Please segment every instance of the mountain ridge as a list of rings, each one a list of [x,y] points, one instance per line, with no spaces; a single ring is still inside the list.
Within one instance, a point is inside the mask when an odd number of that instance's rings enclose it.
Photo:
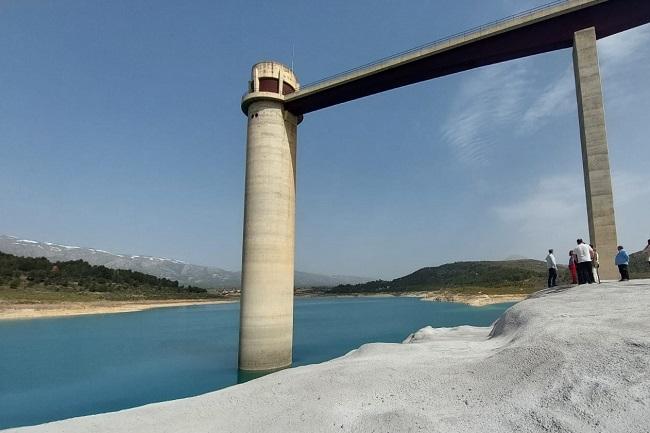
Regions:
[[[205,288],[239,288],[241,284],[241,273],[237,271],[230,271],[216,267],[191,264],[183,261],[169,258],[144,255],[124,254],[117,254],[102,249],[65,245],[48,242],[25,239],[20,239],[14,236],[0,235],[0,251],[24,257],[42,257],[58,261],[64,261],[83,260],[92,265],[99,265],[114,269],[126,269],[176,281],[184,285],[189,285]],[[367,282],[369,278],[339,275],[326,275],[295,271],[296,287],[306,288],[315,287],[331,287],[341,284],[345,284]]]

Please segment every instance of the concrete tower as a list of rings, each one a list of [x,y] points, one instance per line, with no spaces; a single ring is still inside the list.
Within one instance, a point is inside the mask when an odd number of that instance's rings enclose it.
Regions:
[[[247,371],[266,371],[288,367],[292,362],[295,226],[295,190],[296,140],[297,126],[301,119],[284,109],[284,96],[298,90],[299,85],[292,71],[284,65],[274,62],[262,62],[253,66],[248,91],[243,97],[241,106],[248,119],[242,271],[242,291],[240,320],[239,369]]]
[[[594,244],[599,253],[600,261],[599,275],[602,280],[614,280],[618,278],[618,272],[612,258],[617,254],[617,236],[608,150],[602,89],[597,51],[596,29],[592,27],[574,33],[574,48],[573,52],[583,164],[590,242]]]

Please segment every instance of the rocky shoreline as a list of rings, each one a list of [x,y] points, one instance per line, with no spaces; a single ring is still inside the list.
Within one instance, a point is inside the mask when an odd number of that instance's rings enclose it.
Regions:
[[[431,292],[431,293],[426,294],[421,298],[423,301],[440,302],[450,302],[461,303],[476,307],[479,307],[494,304],[515,302],[519,302],[526,299],[531,295],[525,294],[496,294],[492,295],[484,294],[463,294]]]
[[[63,302],[25,302],[0,300],[0,320],[9,320],[62,317],[95,314],[109,314],[141,311],[154,308],[158,308],[216,304],[238,302],[238,298],[230,300],[174,300],[164,301],[148,300],[126,301],[109,301],[105,300],[97,301]],[[522,294],[501,294],[497,295],[477,294],[456,294],[444,292],[414,292],[399,294],[366,294],[336,295],[303,295],[298,297],[335,297],[339,298],[358,297],[418,297],[425,301],[461,303],[477,307],[493,304],[515,302],[525,300],[530,295]]]
[[[33,302],[27,303],[4,301],[0,300],[0,320],[11,320],[45,318],[63,317],[96,314],[107,314],[133,312],[157,308],[161,308],[228,303],[235,301],[213,300],[181,300],[159,301],[99,301],[77,302],[49,302],[37,303]]]

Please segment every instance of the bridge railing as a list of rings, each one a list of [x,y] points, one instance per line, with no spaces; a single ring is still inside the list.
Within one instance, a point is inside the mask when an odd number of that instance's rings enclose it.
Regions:
[[[361,70],[375,66],[383,63],[424,49],[428,49],[445,43],[454,39],[477,34],[489,28],[532,15],[544,10],[568,3],[573,0],[555,0],[555,1],[503,18],[484,24],[466,30],[410,49],[405,51],[394,54],[366,64],[347,70],[325,78],[301,86],[301,91],[305,91],[310,87],[314,87],[328,81],[334,80]]]

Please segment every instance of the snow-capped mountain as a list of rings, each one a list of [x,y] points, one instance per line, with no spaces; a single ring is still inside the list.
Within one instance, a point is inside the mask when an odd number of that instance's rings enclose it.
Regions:
[[[229,271],[215,267],[195,265],[172,259],[140,255],[117,254],[98,249],[64,245],[17,238],[5,235],[0,235],[0,251],[20,256],[31,257],[44,257],[52,261],[59,261],[82,260],[94,265],[101,265],[116,269],[127,269],[178,281],[180,284],[197,286],[207,288],[239,288],[241,279],[240,272]],[[339,284],[355,284],[368,281],[368,278],[340,276],[331,276],[306,273],[296,271],[295,278],[297,287],[322,287],[335,286]]]

